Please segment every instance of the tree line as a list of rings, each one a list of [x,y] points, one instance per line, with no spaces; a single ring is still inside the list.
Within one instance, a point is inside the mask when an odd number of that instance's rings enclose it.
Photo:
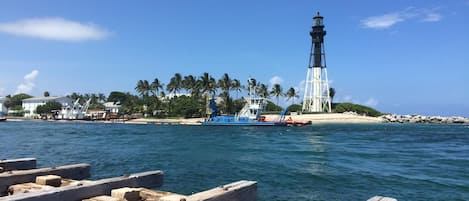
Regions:
[[[244,104],[244,99],[239,97],[239,94],[248,89],[240,80],[231,77],[225,72],[218,80],[206,72],[199,76],[189,75],[184,76],[178,72],[174,74],[166,85],[156,78],[152,81],[144,80],[139,80],[136,85],[135,89],[139,96],[137,97],[147,110],[154,111],[158,111],[150,115],[158,116],[158,112],[164,111],[169,116],[180,115],[188,117],[200,116],[204,116],[207,103],[209,97],[220,97],[222,100],[218,106],[222,114],[233,114],[241,110]],[[286,97],[294,103],[295,98],[298,98],[298,92],[291,86],[285,94],[280,84],[276,84],[269,90],[268,85],[255,81],[254,84],[255,90],[258,95],[265,98],[276,97],[276,104],[269,102],[267,110],[273,110],[280,111],[279,102],[280,97]]]
[[[121,113],[127,114],[140,113],[146,116],[161,117],[201,117],[205,116],[207,102],[210,97],[220,97],[221,100],[218,106],[222,114],[234,114],[242,109],[245,103],[243,98],[239,94],[249,89],[238,79],[233,78],[225,72],[218,80],[205,71],[202,75],[198,76],[175,73],[166,85],[157,78],[150,81],[146,80],[138,80],[134,89],[137,94],[127,92],[113,91],[107,97],[102,93],[87,93],[81,94],[75,92],[66,96],[74,100],[80,99],[81,105],[87,100],[91,98],[90,109],[104,109],[103,102],[118,102],[121,106]],[[266,111],[281,111],[282,109],[279,105],[280,97],[285,97],[287,101],[292,101],[289,110],[294,111],[300,111],[302,106],[295,104],[295,100],[299,98],[299,92],[293,87],[289,87],[285,92],[281,84],[274,84],[271,88],[266,84],[257,81],[254,78],[253,87],[256,94],[267,99],[271,98],[276,102],[268,101]],[[27,94],[18,94],[14,96],[8,96],[10,99],[4,104],[9,108],[15,110],[21,110],[21,103],[23,99],[33,97]],[[330,91],[331,99],[335,94],[335,90],[331,87]],[[50,95],[47,91],[42,94],[46,97]]]

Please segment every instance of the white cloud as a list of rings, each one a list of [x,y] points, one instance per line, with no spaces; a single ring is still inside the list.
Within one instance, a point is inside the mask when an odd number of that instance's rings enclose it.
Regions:
[[[361,24],[366,28],[377,29],[384,29],[389,28],[393,26],[398,23],[406,21],[412,19],[416,19],[425,22],[436,22],[441,20],[443,16],[436,11],[440,8],[426,9],[417,9],[410,7],[401,11],[390,13],[385,14],[377,16],[372,16],[365,19],[361,20]]]
[[[366,101],[365,101],[364,105],[372,107],[374,107],[378,105],[378,100],[377,100],[373,98],[370,98]]]
[[[369,17],[363,20],[362,19],[362,23],[365,27],[375,29],[383,29],[388,28],[392,26],[397,23],[405,20],[400,14],[396,13],[391,13],[393,14],[387,14],[379,16],[375,16]]]
[[[32,72],[24,76],[24,78],[23,82],[19,85],[17,87],[15,94],[24,93],[30,93],[35,86],[35,80],[39,73],[39,71],[35,70],[32,71]]]
[[[74,21],[67,20],[62,18],[34,18],[30,19],[26,19],[13,22],[0,23],[0,32],[16,35],[32,37],[50,40],[71,41],[99,40],[107,38],[110,34],[108,31],[102,29],[95,25],[91,23],[82,23]]]
[[[283,83],[283,79],[281,77],[277,76],[273,76],[269,81],[271,87],[272,86],[276,84],[281,84]]]
[[[442,15],[437,13],[428,13],[422,21],[427,22],[437,22],[441,20],[442,19]]]

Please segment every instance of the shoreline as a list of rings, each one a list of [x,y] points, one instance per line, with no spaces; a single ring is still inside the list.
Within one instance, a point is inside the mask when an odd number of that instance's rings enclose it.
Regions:
[[[390,121],[390,115],[386,115],[378,117],[363,116],[353,113],[328,113],[326,114],[312,114],[290,115],[285,115],[285,120],[290,118],[294,121],[301,122],[311,121],[314,124],[383,124],[381,123],[390,124],[394,123],[399,124],[403,123],[406,124],[469,124],[469,118],[458,119],[458,122],[448,121],[439,121],[431,122],[407,120],[393,121],[395,120]],[[200,125],[206,118],[163,118],[159,119],[155,118],[142,118],[127,120],[117,119],[108,121],[98,120],[100,121],[77,120],[49,120],[31,119],[19,117],[9,117],[7,121],[15,122],[22,121],[29,121],[42,122],[46,121],[53,122],[66,122],[89,123],[109,123],[132,124],[151,124],[174,125]],[[270,114],[265,116],[267,121],[278,121],[281,115],[274,115]],[[415,116],[407,115],[411,118],[415,118]],[[406,115],[401,115],[404,120]],[[418,116],[419,119],[424,117]],[[428,120],[433,118],[427,117]],[[452,117],[447,117],[445,118],[449,119]]]

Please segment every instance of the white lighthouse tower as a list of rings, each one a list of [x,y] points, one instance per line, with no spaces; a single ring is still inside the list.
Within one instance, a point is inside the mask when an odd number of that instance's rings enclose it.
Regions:
[[[326,35],[326,31],[324,30],[323,17],[319,15],[319,11],[313,19],[313,23],[312,30],[310,33],[312,40],[309,63],[305,85],[305,90],[302,108],[303,112],[331,112],[331,101],[329,93],[329,87],[326,64],[325,60],[324,41],[324,36]]]

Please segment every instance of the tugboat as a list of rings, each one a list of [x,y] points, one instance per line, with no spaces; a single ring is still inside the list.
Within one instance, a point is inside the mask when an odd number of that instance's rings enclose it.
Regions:
[[[249,96],[246,100],[246,103],[239,113],[229,116],[219,116],[215,101],[215,98],[211,98],[208,105],[208,112],[207,110],[208,118],[201,125],[208,126],[287,126],[286,122],[282,120],[285,118],[286,109],[282,112],[278,121],[266,121],[265,116],[261,116],[267,104],[267,100],[264,98],[257,95],[256,88],[256,82],[253,78],[248,80]]]

